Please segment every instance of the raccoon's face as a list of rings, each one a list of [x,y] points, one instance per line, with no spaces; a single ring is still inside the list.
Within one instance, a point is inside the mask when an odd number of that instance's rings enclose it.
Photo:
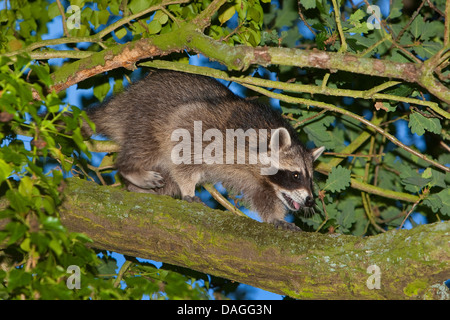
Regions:
[[[278,169],[277,173],[268,177],[278,197],[289,210],[293,211],[297,211],[302,208],[312,208],[315,204],[313,193],[313,162],[324,152],[324,147],[317,148],[312,150],[306,150],[303,146],[291,144],[290,134],[286,131],[280,131],[279,140],[279,154]]]
[[[297,211],[301,208],[310,207],[314,206],[312,179],[309,174],[310,173],[305,174],[299,171],[279,170],[277,174],[272,177],[270,181],[274,183],[274,188],[279,199],[283,202],[286,207],[292,211]]]

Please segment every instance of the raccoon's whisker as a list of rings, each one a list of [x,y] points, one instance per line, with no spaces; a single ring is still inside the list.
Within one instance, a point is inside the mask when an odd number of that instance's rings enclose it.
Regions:
[[[311,216],[315,215],[315,211],[313,207],[304,207],[303,209],[303,213],[306,218],[313,217]]]

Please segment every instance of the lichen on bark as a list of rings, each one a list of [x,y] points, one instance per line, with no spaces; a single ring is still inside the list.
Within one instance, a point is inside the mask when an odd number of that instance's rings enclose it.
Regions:
[[[94,183],[70,178],[64,192],[65,198],[60,211],[62,223],[71,231],[82,232],[91,238],[95,247],[137,257],[161,261],[255,286],[266,290],[296,298],[351,299],[357,298],[386,299],[401,299],[446,297],[445,293],[436,291],[448,277],[450,268],[450,249],[449,245],[450,221],[417,227],[411,230],[391,231],[375,236],[362,238],[348,235],[289,232],[275,229],[272,225],[261,223],[245,217],[239,217],[228,212],[208,208],[202,204],[190,203],[164,196],[131,193],[117,188],[100,186]],[[368,289],[367,281],[371,274],[366,271],[370,265],[377,265],[381,271],[381,289]]]

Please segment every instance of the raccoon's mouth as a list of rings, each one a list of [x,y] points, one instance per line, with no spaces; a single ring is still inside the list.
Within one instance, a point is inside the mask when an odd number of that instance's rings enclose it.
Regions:
[[[287,205],[291,210],[296,211],[300,209],[300,204],[295,201],[289,196],[286,193],[282,192],[281,193],[282,195],[285,200]]]

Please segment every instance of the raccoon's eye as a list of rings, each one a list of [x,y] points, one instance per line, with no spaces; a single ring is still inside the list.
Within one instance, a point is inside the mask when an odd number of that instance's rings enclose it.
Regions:
[[[294,172],[293,171],[292,176],[294,179],[295,180],[300,180],[301,178],[301,176],[299,172]]]

